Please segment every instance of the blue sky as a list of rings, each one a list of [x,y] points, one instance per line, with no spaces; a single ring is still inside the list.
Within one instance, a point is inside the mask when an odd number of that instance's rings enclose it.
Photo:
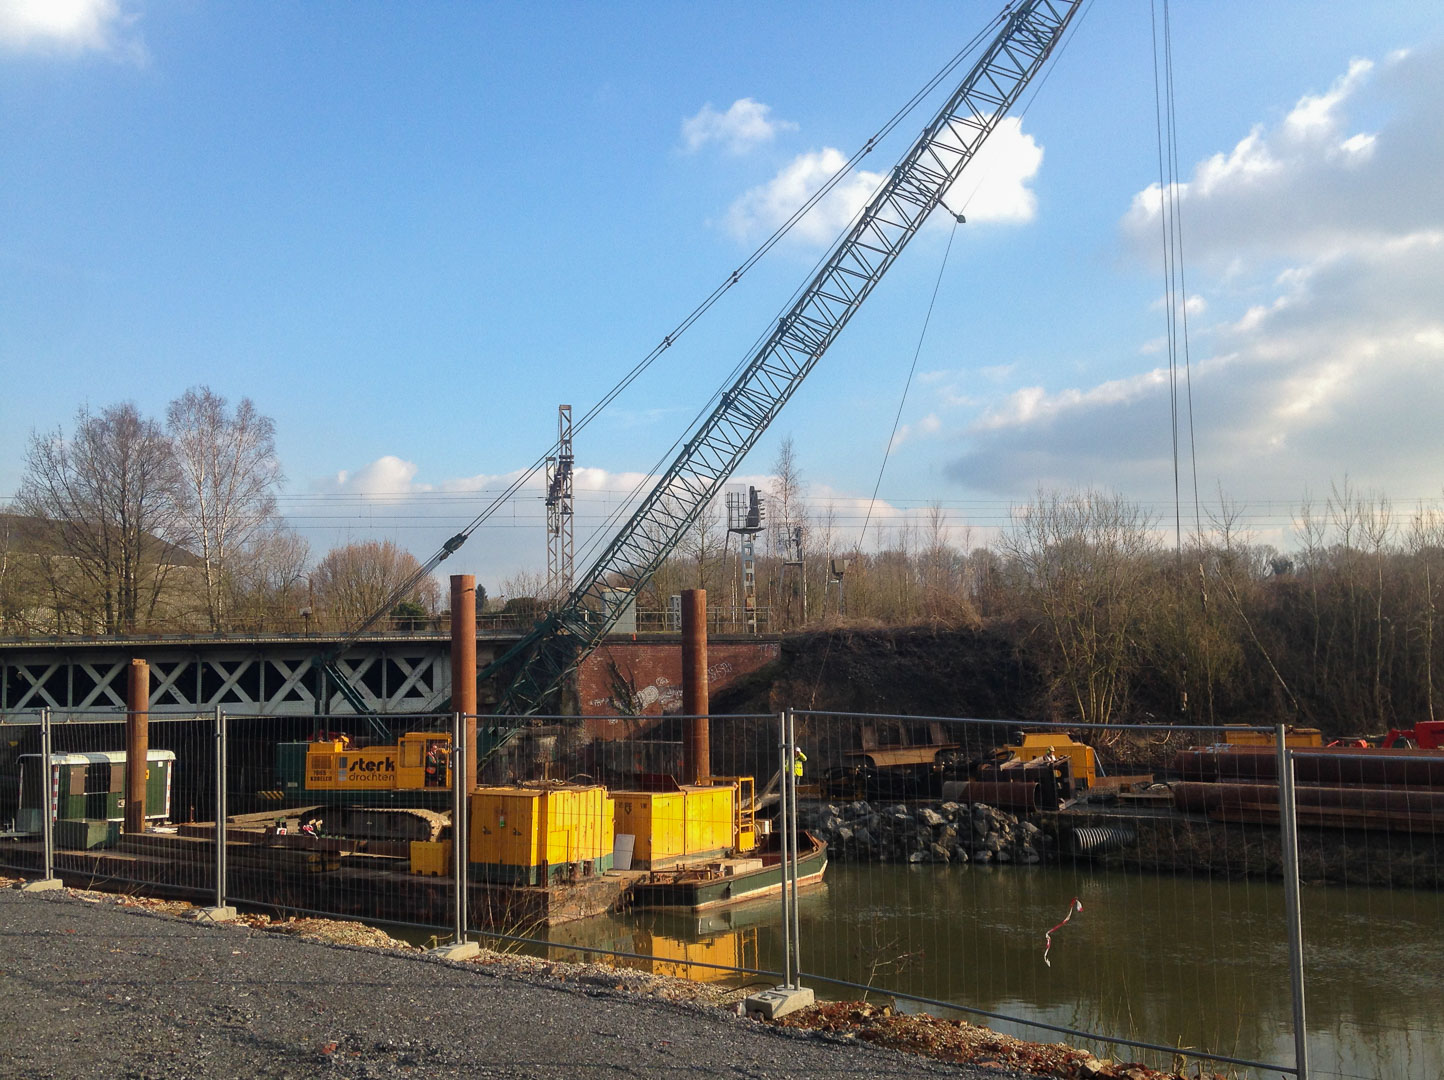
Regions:
[[[0,0],[0,496],[16,490],[29,432],[69,425],[77,407],[131,399],[153,416],[192,384],[249,398],[275,420],[288,481],[282,507],[319,553],[342,540],[389,535],[424,557],[552,442],[559,402],[583,412],[729,272],[837,153],[848,156],[998,10],[995,3],[786,4],[251,3]],[[1219,3],[1176,5],[1172,19],[1199,484],[1243,503],[1261,538],[1287,544],[1288,504],[1348,477],[1405,505],[1441,495],[1444,399],[1443,13],[1436,4]],[[1158,235],[1150,9],[1142,0],[1095,2],[1020,123],[1001,129],[951,202],[966,203],[881,490],[883,521],[900,521],[934,500],[979,538],[1039,486],[1108,486],[1163,510],[1173,498],[1168,400],[1160,382],[1163,283]],[[941,219],[923,230],[742,468],[757,483],[791,435],[814,510],[832,504],[845,524],[871,492],[951,231]],[[607,413],[578,437],[580,550],[587,530],[659,459],[802,281],[854,204],[835,204],[789,239]],[[492,580],[545,564],[540,502],[529,492],[447,565]],[[883,173],[927,119],[920,111],[862,165]]]

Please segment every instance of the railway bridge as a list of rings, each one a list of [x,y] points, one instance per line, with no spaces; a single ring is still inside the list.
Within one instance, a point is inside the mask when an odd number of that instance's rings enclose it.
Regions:
[[[126,707],[127,670],[133,658],[146,660],[150,667],[150,707],[156,712],[211,712],[218,708],[239,715],[276,716],[340,715],[354,711],[338,691],[323,689],[312,661],[337,645],[341,637],[315,634],[209,635],[30,639],[0,641],[0,716],[49,708],[57,719]],[[336,663],[371,710],[380,715],[449,711],[451,695],[450,636],[436,631],[377,633],[351,643]],[[680,634],[613,635],[587,658],[577,676],[574,699],[579,712],[593,716],[639,711],[655,715],[680,709]],[[713,690],[777,657],[780,648],[776,637],[743,636],[712,639],[708,673]],[[477,665],[482,669],[519,639],[524,631],[481,629],[477,638]]]

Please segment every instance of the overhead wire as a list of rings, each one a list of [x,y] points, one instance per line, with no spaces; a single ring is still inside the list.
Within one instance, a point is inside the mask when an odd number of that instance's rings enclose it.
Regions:
[[[857,150],[719,285],[599,400],[584,412],[572,427],[573,435],[582,431],[708,311],[768,253],[884,139],[945,80],[1007,15],[1006,9],[998,14],[942,67]],[[466,542],[470,535],[512,499],[545,465],[549,457],[561,447],[559,438],[509,483],[501,493],[394,590],[383,604],[347,636],[343,645],[379,621],[398,597],[404,596]],[[583,548],[585,553],[598,547],[600,531]],[[639,494],[652,478],[646,473],[635,488]],[[669,454],[675,452],[687,433],[674,442]],[[726,383],[713,393],[712,402],[725,390]],[[746,361],[745,357],[734,370],[733,378]],[[652,475],[661,467],[653,466]],[[620,520],[620,508],[614,520]]]
[[[705,314],[793,229],[814,207],[831,193],[881,141],[887,137],[946,78],[959,66],[1004,16],[1000,14],[951,58],[811,195],[800,205],[720,284],[594,404],[579,417],[573,428],[574,435],[585,429],[624,391]],[[513,496],[540,470],[560,443],[554,442],[548,450],[518,476],[489,506],[482,510],[461,533],[468,533],[494,513],[501,503]]]
[[[579,557],[585,563],[610,539],[609,531],[620,525],[636,502],[672,460],[682,445],[706,416],[710,415],[726,389],[734,383],[770,334],[775,323],[775,318],[764,327],[670,446],[663,451],[650,469],[642,475],[622,505],[618,507],[603,525],[584,541]],[[787,220],[789,229],[819,202],[854,166],[923,102],[954,71],[967,59],[1007,15],[1002,11],[961,49],[851,157],[846,165]],[[779,317],[792,307],[829,258],[832,246],[821,253],[808,274],[779,309]],[[853,227],[872,196],[857,209],[838,236],[844,235]],[[872,195],[888,181],[883,176]],[[769,240],[769,246],[781,237],[775,233]]]

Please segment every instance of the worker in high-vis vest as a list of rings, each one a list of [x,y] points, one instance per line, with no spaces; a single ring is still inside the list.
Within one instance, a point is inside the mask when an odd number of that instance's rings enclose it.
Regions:
[[[794,778],[801,779],[803,775],[804,765],[807,759],[805,754],[800,747],[796,747],[793,765]]]

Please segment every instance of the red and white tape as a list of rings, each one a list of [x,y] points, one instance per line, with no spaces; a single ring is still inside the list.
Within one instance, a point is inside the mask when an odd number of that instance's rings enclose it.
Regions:
[[[1071,901],[1067,914],[1063,920],[1045,933],[1045,947],[1043,958],[1046,966],[1052,967],[1049,957],[1052,941],[1052,935],[1068,923],[1075,912],[1080,912],[1084,909],[1081,901],[1075,897]]]

